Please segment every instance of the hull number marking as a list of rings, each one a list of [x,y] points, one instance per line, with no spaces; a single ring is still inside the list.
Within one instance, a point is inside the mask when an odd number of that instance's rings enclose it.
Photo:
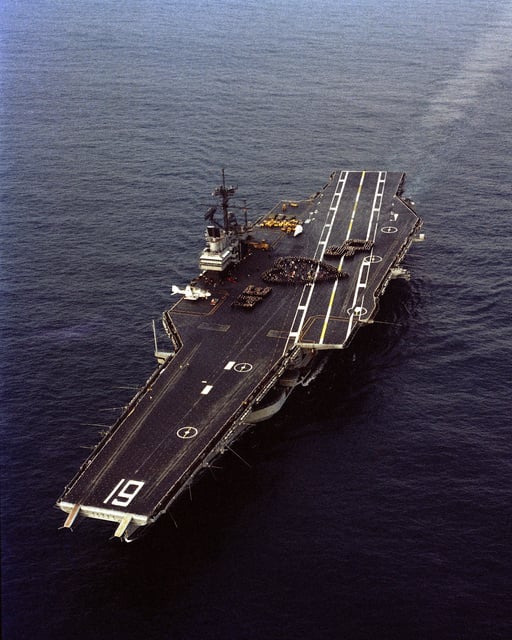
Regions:
[[[138,493],[145,483],[142,481],[128,480],[122,479],[116,486],[103,502],[118,506],[124,507],[128,506]]]

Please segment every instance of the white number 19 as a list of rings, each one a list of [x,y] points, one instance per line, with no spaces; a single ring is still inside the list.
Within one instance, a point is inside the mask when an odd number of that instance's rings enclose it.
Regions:
[[[128,480],[122,479],[116,486],[103,502],[106,503],[110,502],[114,505],[124,507],[128,506],[138,493],[145,483],[142,481]]]

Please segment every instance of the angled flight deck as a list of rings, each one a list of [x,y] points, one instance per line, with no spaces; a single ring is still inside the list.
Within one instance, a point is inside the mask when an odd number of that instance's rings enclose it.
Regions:
[[[374,171],[336,171],[321,190],[302,202],[282,201],[255,223],[242,227],[232,221],[227,202],[236,189],[222,186],[215,193],[223,197],[224,224],[216,223],[212,207],[206,234],[207,244],[199,262],[204,271],[182,291],[176,303],[163,316],[163,324],[174,346],[174,353],[164,360],[67,486],[57,505],[68,514],[64,527],[70,527],[79,515],[116,522],[116,536],[130,539],[138,529],[154,522],[213,460],[229,449],[231,443],[249,426],[274,414],[282,405],[294,387],[307,379],[321,350],[346,349],[358,328],[374,319],[380,298],[390,279],[404,272],[399,265],[422,225],[409,200],[402,197],[405,174]]]

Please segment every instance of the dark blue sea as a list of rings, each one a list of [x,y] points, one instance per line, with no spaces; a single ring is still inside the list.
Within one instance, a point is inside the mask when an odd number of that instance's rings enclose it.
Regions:
[[[2,459],[2,636],[5,640],[71,638],[78,640],[269,640],[280,639],[479,640],[512,638],[512,294],[512,106],[512,3],[501,0],[118,0],[3,0],[0,6],[1,383]],[[256,218],[282,198],[304,198],[322,186],[333,169],[400,169],[408,174],[407,190],[424,222],[426,241],[413,247],[406,261],[412,280],[391,283],[378,322],[360,332],[349,354],[331,358],[314,383],[295,394],[282,413],[244,437],[213,474],[206,475],[172,516],[162,518],[147,536],[130,546],[113,540],[109,523],[83,521],[71,531],[58,531],[65,518],[53,505],[100,435],[154,368],[151,321],[170,305],[170,285],[184,285],[197,274],[205,214],[223,166]]]

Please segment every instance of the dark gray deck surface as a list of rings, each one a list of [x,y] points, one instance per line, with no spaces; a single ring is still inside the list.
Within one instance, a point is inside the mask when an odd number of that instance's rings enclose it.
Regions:
[[[275,368],[285,364],[285,355],[298,346],[317,349],[344,348],[362,322],[370,322],[377,310],[378,296],[388,277],[407,249],[419,223],[417,216],[396,194],[403,180],[402,173],[337,171],[322,191],[314,197],[283,209],[280,202],[271,215],[296,216],[302,223],[303,233],[295,237],[281,230],[257,226],[251,231],[255,242],[265,240],[271,247],[267,249],[254,248],[228,279],[208,285],[216,302],[179,300],[169,311],[183,344],[175,357],[163,366],[152,382],[86,462],[60,498],[59,504],[66,510],[75,503],[95,509],[153,517],[173,499],[193,472],[203,464],[206,456],[247,409],[247,403],[275,378]],[[235,308],[232,304],[247,285],[268,286],[260,276],[273,266],[278,257],[303,256],[324,262],[347,276],[329,281],[290,285],[271,283],[272,292],[252,309]],[[353,256],[327,258],[324,254],[329,247],[341,247],[343,243],[354,239],[368,242],[371,248],[355,251]]]

